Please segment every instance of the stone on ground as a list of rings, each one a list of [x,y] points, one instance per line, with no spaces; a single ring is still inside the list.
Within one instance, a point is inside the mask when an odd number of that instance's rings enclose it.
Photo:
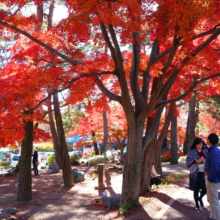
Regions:
[[[156,177],[151,177],[150,184],[150,186],[155,185],[159,185],[163,182],[160,178]]]
[[[80,169],[75,168],[73,170],[72,168],[73,179],[74,177],[74,182],[81,182],[85,180],[85,173],[84,172],[79,170]]]
[[[0,210],[0,220],[7,219],[5,220],[9,220],[9,215],[5,210],[1,209]]]
[[[17,209],[13,207],[7,207],[9,208],[5,208],[5,210],[8,214],[13,215],[15,215],[17,213]]]
[[[50,174],[51,173],[58,173],[59,171],[59,166],[56,162],[49,165],[49,170],[51,170]]]
[[[120,204],[121,196],[121,194],[114,194],[116,195],[112,195],[106,198],[105,198],[104,202],[105,201],[106,206],[110,209],[114,209],[119,208]]]

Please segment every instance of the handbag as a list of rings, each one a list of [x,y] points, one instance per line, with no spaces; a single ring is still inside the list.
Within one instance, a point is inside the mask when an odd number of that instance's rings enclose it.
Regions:
[[[37,167],[39,165],[39,161],[37,159],[36,163]]]
[[[203,163],[199,164],[198,165],[198,171],[201,172],[205,172],[205,164]]]

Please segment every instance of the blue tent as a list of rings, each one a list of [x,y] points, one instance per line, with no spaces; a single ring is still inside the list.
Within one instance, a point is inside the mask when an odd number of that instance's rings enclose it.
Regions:
[[[76,136],[71,136],[67,138],[66,139],[67,144],[68,143],[73,143],[71,144],[78,142],[79,140],[79,135],[74,135]]]
[[[79,135],[74,135],[76,136],[71,136],[67,138],[66,137],[66,142],[69,143],[73,144],[74,143],[78,142],[80,140],[85,140],[93,138],[91,137],[93,136],[89,136],[81,137],[80,139]]]

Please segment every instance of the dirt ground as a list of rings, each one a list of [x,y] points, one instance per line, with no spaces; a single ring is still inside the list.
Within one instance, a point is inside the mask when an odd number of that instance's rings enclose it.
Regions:
[[[118,214],[118,210],[108,210],[105,205],[95,206],[93,203],[95,197],[102,194],[103,191],[99,191],[94,189],[98,184],[98,179],[92,180],[92,175],[96,170],[92,167],[88,167],[81,163],[77,168],[85,172],[85,181],[80,183],[76,183],[74,187],[70,188],[63,187],[62,173],[52,174],[47,174],[45,170],[39,170],[39,176],[33,176],[32,179],[33,198],[31,202],[25,203],[16,201],[18,178],[18,174],[9,174],[4,177],[0,176],[0,208],[3,208],[12,206],[17,208],[18,212],[14,218],[28,220],[34,219],[43,220],[50,220],[83,219],[88,220],[93,219],[97,220],[102,219],[132,219],[137,220],[146,219],[144,220],[152,219],[155,214],[164,207],[162,206],[167,203],[175,192],[180,189],[187,179],[187,177],[172,181],[162,187],[153,190],[144,197],[140,197],[139,201],[141,205],[134,210],[124,216]],[[107,191],[109,196],[110,195],[121,193],[122,175],[112,171],[108,171],[107,168],[112,167],[114,164],[107,164],[105,173],[106,177],[106,183],[109,187]],[[167,170],[165,167],[165,175],[170,175],[169,166]],[[177,173],[182,171],[175,172],[175,167],[172,172]]]

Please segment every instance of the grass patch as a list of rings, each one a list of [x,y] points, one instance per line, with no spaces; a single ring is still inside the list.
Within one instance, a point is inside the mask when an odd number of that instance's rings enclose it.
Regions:
[[[133,205],[125,205],[118,210],[118,212],[120,215],[124,215],[128,213],[130,211],[134,209],[135,209],[135,207],[140,205],[140,203],[137,203]]]
[[[164,182],[167,182],[177,180],[185,177],[185,175],[183,174],[169,174],[169,175],[165,177]]]

